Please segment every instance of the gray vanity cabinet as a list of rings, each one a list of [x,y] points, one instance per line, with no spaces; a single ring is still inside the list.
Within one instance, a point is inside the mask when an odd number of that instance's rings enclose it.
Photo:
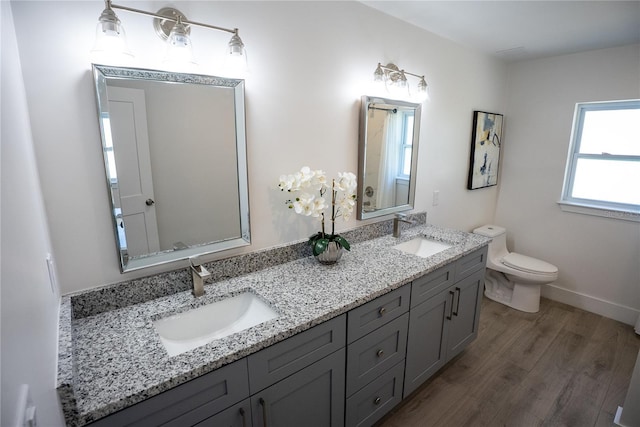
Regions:
[[[466,256],[456,262],[441,268],[414,281],[412,285],[412,298],[409,325],[405,375],[403,397],[407,397],[448,361],[463,350],[467,345],[477,337],[478,331],[480,308],[483,290],[487,248],[485,247]]]

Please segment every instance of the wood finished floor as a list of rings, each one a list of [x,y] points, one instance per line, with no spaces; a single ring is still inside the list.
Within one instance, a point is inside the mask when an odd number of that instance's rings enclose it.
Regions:
[[[520,312],[484,298],[481,312],[479,336],[466,350],[451,361],[411,396],[378,423],[377,427],[450,426],[599,426],[611,426],[618,406],[622,406],[640,346],[640,338],[634,332],[632,327],[610,319],[543,298],[539,313],[532,314]]]

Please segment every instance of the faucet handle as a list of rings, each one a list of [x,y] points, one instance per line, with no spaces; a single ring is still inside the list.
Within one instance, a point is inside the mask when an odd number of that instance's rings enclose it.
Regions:
[[[205,279],[211,277],[211,273],[203,266],[202,265],[202,261],[199,255],[189,257],[190,266],[193,271],[198,274],[201,278]]]
[[[199,267],[203,263],[201,257],[203,256],[201,255],[195,255],[188,258],[189,262],[192,267]]]

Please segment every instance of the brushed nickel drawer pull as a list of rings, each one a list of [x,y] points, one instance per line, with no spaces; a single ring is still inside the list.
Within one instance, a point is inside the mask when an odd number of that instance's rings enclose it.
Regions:
[[[384,355],[384,351],[383,349],[379,349],[376,353],[376,354],[378,357],[382,357]]]
[[[381,307],[379,310],[379,315],[382,316],[386,313],[386,309],[385,307]]]
[[[376,397],[373,403],[376,405],[379,405],[381,401],[381,398],[380,397]]]

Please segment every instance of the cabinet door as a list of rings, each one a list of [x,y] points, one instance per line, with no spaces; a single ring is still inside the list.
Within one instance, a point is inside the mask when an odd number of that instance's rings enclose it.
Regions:
[[[407,396],[417,388],[446,362],[447,325],[445,323],[451,315],[453,292],[446,290],[435,296],[416,307],[412,308],[410,312],[409,328],[407,344],[406,363],[403,398]]]
[[[471,342],[478,336],[478,330],[481,300],[484,283],[484,269],[481,270],[458,282],[452,287],[454,294],[451,321],[449,322],[449,328],[447,346],[447,360],[449,360],[458,354]]]
[[[263,427],[320,427],[330,426],[335,427],[344,425],[345,379],[345,349],[343,348],[271,386],[251,397],[253,425]]]

